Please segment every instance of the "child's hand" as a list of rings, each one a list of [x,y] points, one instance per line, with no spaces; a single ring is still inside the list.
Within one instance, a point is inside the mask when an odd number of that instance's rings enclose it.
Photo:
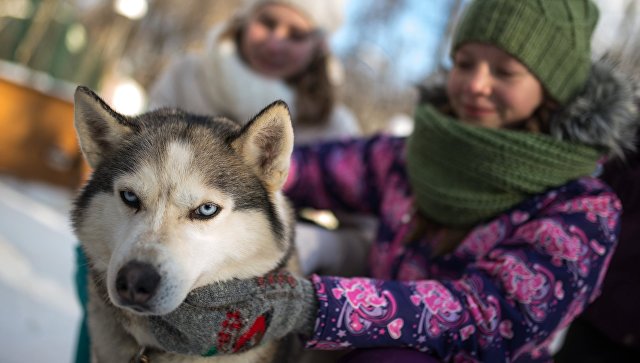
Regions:
[[[277,271],[262,277],[243,280],[233,280],[212,284],[193,290],[176,310],[166,315],[150,317],[151,330],[164,350],[175,353],[208,356],[233,353],[245,351],[263,342],[281,338],[290,333],[298,333],[304,335],[311,335],[317,307],[312,283],[306,279],[297,277],[285,271]]]

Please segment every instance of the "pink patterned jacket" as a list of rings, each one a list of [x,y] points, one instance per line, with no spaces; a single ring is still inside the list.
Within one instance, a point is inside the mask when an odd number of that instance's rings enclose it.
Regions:
[[[445,361],[462,362],[525,362],[550,360],[547,348],[555,333],[569,324],[597,295],[616,243],[621,205],[616,196],[598,179],[585,177],[532,197],[508,211],[475,227],[452,254],[431,258],[431,240],[424,238],[405,241],[413,223],[413,199],[405,168],[405,139],[379,135],[369,139],[348,140],[298,148],[294,151],[291,173],[284,190],[297,207],[306,206],[372,214],[379,217],[380,224],[370,256],[370,278],[312,277],[320,306],[313,337],[305,343],[309,349],[337,349],[379,347],[410,347],[427,352]]]

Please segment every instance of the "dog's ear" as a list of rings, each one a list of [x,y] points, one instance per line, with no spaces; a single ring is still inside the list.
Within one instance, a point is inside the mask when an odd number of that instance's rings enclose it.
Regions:
[[[112,151],[119,142],[127,135],[133,132],[133,126],[128,118],[116,112],[107,105],[101,98],[88,88],[83,86],[76,87],[74,98],[74,108],[75,126],[81,149],[87,161],[92,168],[95,168],[104,157]]]
[[[294,138],[292,124],[288,107],[284,101],[276,101],[264,109],[247,124],[243,129],[240,136],[232,143],[233,148],[243,157],[246,163],[252,167],[254,171],[265,183],[269,191],[273,192],[281,189],[285,182],[288,174]]]

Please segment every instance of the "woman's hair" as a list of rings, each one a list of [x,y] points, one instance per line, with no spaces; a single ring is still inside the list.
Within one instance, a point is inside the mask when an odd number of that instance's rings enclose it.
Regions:
[[[296,113],[294,123],[301,125],[323,125],[328,123],[335,101],[335,91],[329,76],[329,56],[322,46],[318,46],[308,66],[298,74],[284,80],[295,92],[295,107]],[[224,34],[233,38],[236,44],[241,44],[243,33],[248,19],[244,16],[237,15],[231,20],[228,31]],[[246,62],[239,46],[238,47],[240,57]]]
[[[328,122],[330,116],[335,102],[335,95],[334,88],[329,78],[328,69],[329,56],[319,47],[316,51],[308,67],[299,74],[289,78],[286,82],[296,91],[296,123],[303,125],[320,125]]]

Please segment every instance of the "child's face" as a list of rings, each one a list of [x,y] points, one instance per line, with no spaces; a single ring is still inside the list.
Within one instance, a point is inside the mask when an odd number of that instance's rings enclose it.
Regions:
[[[452,106],[458,118],[466,122],[492,128],[499,128],[511,126],[529,118],[543,102],[543,87],[533,74],[520,62],[502,50],[492,45],[477,43],[467,43],[459,48],[454,55],[454,65],[449,77],[447,87],[447,93]]]
[[[292,8],[283,5],[273,4],[267,4],[258,9],[250,18],[244,30],[240,45],[242,53],[251,68],[265,76],[272,78],[286,79],[303,71],[308,65],[321,43],[320,35],[314,29],[313,24],[304,16]]]

